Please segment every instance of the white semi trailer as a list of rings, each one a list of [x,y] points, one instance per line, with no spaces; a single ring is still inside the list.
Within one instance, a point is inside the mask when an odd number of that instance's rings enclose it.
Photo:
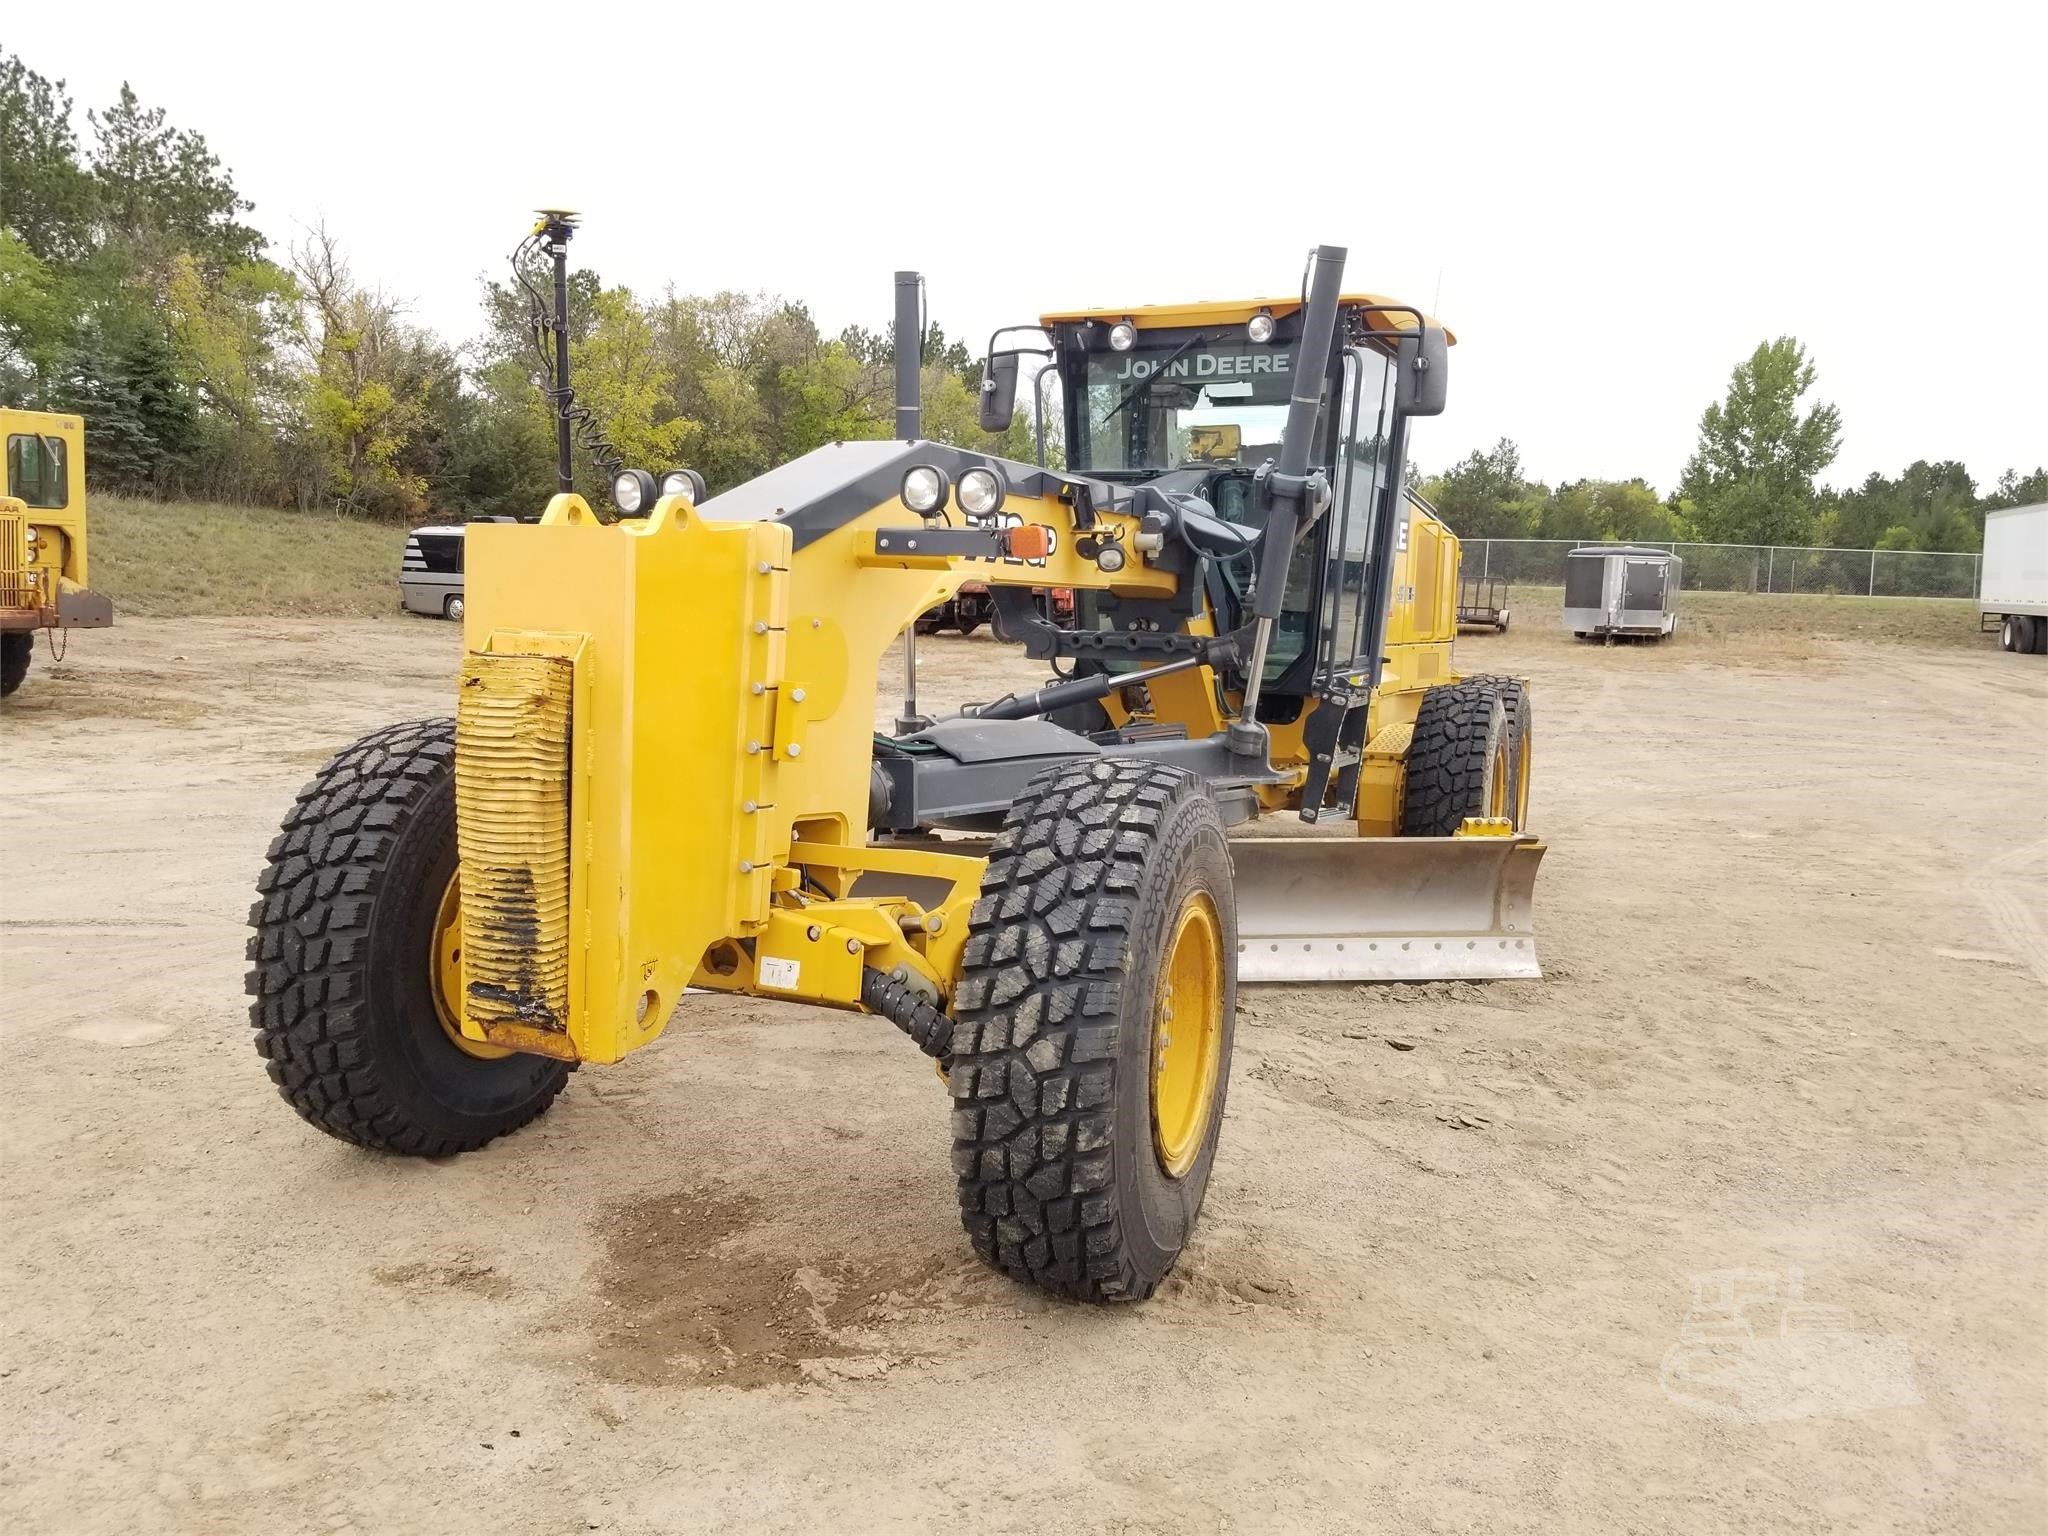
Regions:
[[[1985,519],[1981,570],[1980,613],[1983,620],[1998,620],[2003,650],[2048,655],[2048,502],[1988,512]]]

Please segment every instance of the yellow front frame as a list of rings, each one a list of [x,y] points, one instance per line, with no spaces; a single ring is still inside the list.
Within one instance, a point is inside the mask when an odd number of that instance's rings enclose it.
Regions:
[[[475,524],[468,532],[465,644],[474,657],[525,653],[563,658],[574,668],[564,775],[569,866],[566,932],[538,937],[567,944],[569,1007],[561,1028],[508,1022],[502,1012],[466,1002],[460,1027],[469,1038],[582,1061],[611,1062],[659,1035],[685,986],[717,987],[857,1007],[864,968],[904,969],[945,995],[985,861],[975,856],[866,845],[873,720],[883,654],[917,616],[970,580],[1000,585],[1084,587],[1159,598],[1175,591],[1175,577],[1136,559],[1113,577],[1070,549],[1070,512],[1055,500],[1012,495],[1006,520],[1047,523],[1060,533],[1055,550],[1032,565],[877,555],[876,530],[918,525],[893,499],[796,550],[785,522],[711,522],[681,496],[663,498],[648,517],[601,524],[578,496],[556,496],[538,527]],[[561,796],[493,800],[482,785],[494,822],[559,815]],[[483,856],[483,827],[457,816],[464,861]],[[470,973],[464,985],[502,995],[516,978]],[[1129,543],[1136,520],[1101,514]],[[890,891],[890,880],[924,890],[925,900]]]

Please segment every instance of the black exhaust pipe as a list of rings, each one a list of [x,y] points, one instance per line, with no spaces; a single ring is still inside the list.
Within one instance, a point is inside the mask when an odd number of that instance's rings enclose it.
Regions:
[[[908,442],[919,438],[921,425],[920,396],[922,325],[922,277],[915,271],[896,271],[895,276],[895,373],[896,377],[895,436]]]
[[[920,434],[921,349],[923,328],[921,275],[914,271],[896,271],[894,347],[896,384],[895,435],[899,440],[914,441]],[[898,735],[907,735],[930,724],[919,712],[917,697],[916,629],[914,624],[903,632],[905,674],[903,708],[895,723]]]

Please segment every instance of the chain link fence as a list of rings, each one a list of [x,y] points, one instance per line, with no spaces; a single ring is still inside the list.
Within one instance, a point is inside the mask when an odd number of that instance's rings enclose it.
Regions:
[[[1644,541],[1638,546],[1673,551],[1683,562],[1683,589],[1740,592],[1972,598],[1978,594],[1981,555],[1962,553],[1715,544],[1692,542]],[[1546,586],[1562,585],[1566,553],[1589,544],[1570,540],[1476,538],[1463,540],[1462,575],[1505,576],[1509,581]]]

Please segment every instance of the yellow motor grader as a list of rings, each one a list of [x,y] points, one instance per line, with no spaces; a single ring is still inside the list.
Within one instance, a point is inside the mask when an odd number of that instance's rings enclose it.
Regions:
[[[1526,833],[1529,701],[1514,681],[1458,679],[1450,667],[1457,545],[1402,487],[1409,421],[1443,409],[1448,333],[1413,308],[1341,291],[1342,250],[1318,249],[1300,299],[1047,315],[1037,348],[989,349],[983,421],[1010,422],[1022,355],[1040,353],[1063,389],[1068,468],[1011,462],[917,438],[916,348],[898,345],[899,440],[830,444],[708,500],[694,473],[618,472],[609,522],[568,488],[570,392],[560,351],[548,390],[561,415],[562,490],[538,524],[471,527],[464,645],[452,718],[388,727],[341,751],[299,795],[260,879],[249,981],[259,1048],[286,1099],[315,1126],[365,1146],[434,1157],[474,1148],[542,1113],[577,1063],[609,1064],[656,1039],[692,988],[780,998],[887,1018],[938,1061],[953,1100],[952,1163],[967,1235],[988,1263],[1064,1295],[1099,1301],[1149,1296],[1182,1251],[1201,1207],[1221,1127],[1240,981],[1536,975],[1528,906],[1541,845]],[[988,586],[1011,634],[1055,673],[1045,686],[930,719],[909,687],[892,729],[876,730],[884,654],[965,580]],[[1030,594],[1052,585],[1078,594],[1072,627],[1049,623]],[[535,226],[555,261],[560,328],[568,217]],[[899,274],[897,337],[920,334],[916,295]],[[1231,836],[1285,810],[1296,836]]]
[[[15,693],[31,668],[36,631],[109,626],[114,616],[110,599],[88,588],[86,487],[83,421],[77,416],[0,407],[0,444],[4,444],[5,480],[0,499],[0,697]]]

